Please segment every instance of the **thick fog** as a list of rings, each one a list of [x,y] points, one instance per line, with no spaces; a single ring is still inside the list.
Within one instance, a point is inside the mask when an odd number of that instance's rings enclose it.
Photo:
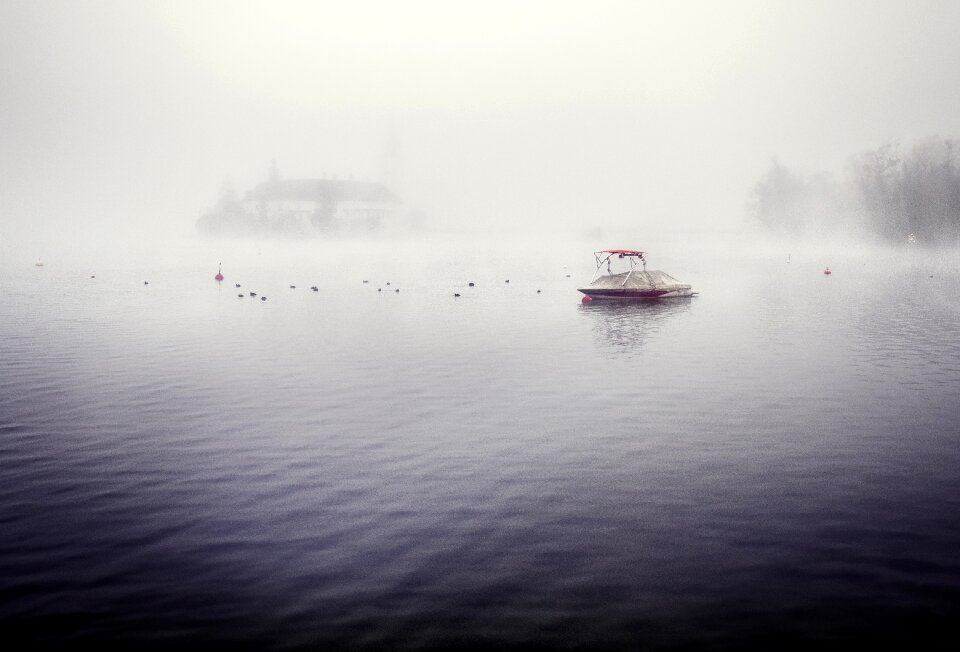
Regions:
[[[589,234],[626,225],[700,234],[743,226],[753,188],[774,159],[806,173],[842,171],[850,157],[892,141],[909,143],[934,136],[960,137],[959,3],[950,1],[676,2],[453,2],[409,0],[405,2],[170,2],[3,0],[0,4],[0,246],[6,256],[105,244],[113,237],[195,236],[197,220],[229,185],[241,194],[265,178],[273,159],[285,178],[339,178],[387,182],[427,230]]]

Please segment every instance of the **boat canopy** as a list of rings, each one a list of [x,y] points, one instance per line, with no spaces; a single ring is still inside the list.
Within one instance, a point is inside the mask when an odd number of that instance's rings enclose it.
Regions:
[[[606,253],[622,255],[627,256],[644,256],[646,252],[634,250],[620,249],[609,249],[595,252],[595,254],[599,254]]]
[[[623,249],[609,249],[594,252],[597,266],[597,271],[595,277],[600,274],[602,266],[606,263],[607,273],[612,273],[611,266],[611,259],[615,256],[620,259],[627,259],[631,270],[639,264],[642,264],[643,268],[646,269],[646,263],[645,252],[637,250]]]

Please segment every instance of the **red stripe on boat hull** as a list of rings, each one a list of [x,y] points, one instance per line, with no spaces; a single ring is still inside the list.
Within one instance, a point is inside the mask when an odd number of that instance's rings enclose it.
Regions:
[[[579,291],[595,299],[655,299],[671,293],[674,290],[592,290],[580,289]]]

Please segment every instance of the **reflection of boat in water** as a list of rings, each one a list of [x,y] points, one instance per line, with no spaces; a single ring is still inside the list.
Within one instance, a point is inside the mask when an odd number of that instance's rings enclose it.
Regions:
[[[588,287],[578,289],[585,295],[584,302],[596,299],[654,299],[695,296],[690,285],[683,283],[662,271],[657,270],[647,271],[645,252],[633,250],[612,249],[594,252],[598,269]],[[612,261],[622,262],[628,269],[621,271],[613,271]],[[605,263],[607,274],[600,276]]]
[[[691,310],[692,302],[688,301],[654,300],[641,301],[600,301],[584,303],[580,308],[580,312],[591,319],[596,333],[604,344],[626,352],[639,352],[652,341],[658,339],[662,327],[667,323]]]

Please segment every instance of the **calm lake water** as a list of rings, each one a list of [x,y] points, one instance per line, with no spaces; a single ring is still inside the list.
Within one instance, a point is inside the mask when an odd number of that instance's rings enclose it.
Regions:
[[[79,254],[35,268],[32,256],[0,260],[0,624],[5,635],[60,648],[79,643],[172,647],[194,643],[270,649],[604,648],[608,649],[842,647],[854,641],[957,644],[960,585],[960,255],[917,251],[752,254],[633,242],[542,244],[534,248],[460,241],[433,248],[411,244],[192,244],[180,260],[91,262]],[[581,304],[576,288],[590,279],[595,246],[651,246],[650,264],[694,285],[698,297],[633,305]],[[225,282],[212,280],[222,259]]]

